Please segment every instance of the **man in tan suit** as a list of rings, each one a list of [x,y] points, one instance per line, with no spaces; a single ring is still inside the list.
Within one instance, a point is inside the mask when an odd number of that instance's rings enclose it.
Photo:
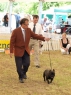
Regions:
[[[17,72],[19,76],[19,79],[20,83],[24,83],[24,80],[22,80],[27,78],[26,73],[28,70],[28,68],[30,64],[30,55],[29,42],[31,37],[34,37],[32,38],[44,41],[46,40],[47,41],[51,40],[49,39],[51,38],[46,38],[34,33],[33,30],[32,32],[30,28],[28,28],[29,23],[28,19],[24,18],[22,20],[21,18],[20,24],[21,26],[13,30],[10,41],[10,57],[12,57],[14,51],[15,60],[16,64]]]
[[[29,46],[34,48],[34,62],[33,62],[37,68],[40,68],[40,64],[39,55],[40,50],[41,50],[39,46],[39,40],[31,38],[30,41],[30,42]],[[42,35],[42,28],[41,24],[38,23],[39,17],[38,15],[33,15],[33,21],[29,23],[29,28],[31,28],[31,29],[35,34]],[[35,24],[35,28],[34,30],[34,26]]]

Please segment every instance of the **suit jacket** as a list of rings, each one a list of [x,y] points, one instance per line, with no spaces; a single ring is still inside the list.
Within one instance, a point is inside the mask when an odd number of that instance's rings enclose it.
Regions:
[[[20,57],[22,57],[24,53],[25,49],[30,56],[29,42],[31,37],[34,37],[32,38],[44,41],[44,37],[41,36],[36,34],[29,28],[28,27],[25,31],[25,42],[24,40],[21,28],[22,27],[17,28],[14,30],[13,30],[10,40],[10,53],[13,53],[14,51],[14,55]]]

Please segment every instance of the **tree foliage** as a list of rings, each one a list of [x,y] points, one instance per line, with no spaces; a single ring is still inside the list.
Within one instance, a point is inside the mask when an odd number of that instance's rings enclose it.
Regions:
[[[23,2],[13,2],[13,12],[19,12],[31,14],[37,14],[39,9],[38,10],[39,2],[34,2],[36,3],[32,2],[31,3]],[[43,7],[43,10],[46,10],[50,8],[51,7],[57,7],[65,5],[70,5],[71,3],[71,2],[44,2],[42,3]],[[9,4],[7,3],[0,3],[0,10],[1,12],[8,11],[9,11]]]
[[[63,2],[44,2],[43,5],[43,10],[49,9],[51,7],[58,7],[64,4]]]
[[[4,3],[0,3],[0,12],[7,11],[8,7],[7,8],[8,3],[6,2]]]

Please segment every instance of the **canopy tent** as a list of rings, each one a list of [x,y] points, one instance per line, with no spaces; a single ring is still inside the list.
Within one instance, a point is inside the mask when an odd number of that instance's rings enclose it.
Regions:
[[[60,12],[67,13],[71,13],[71,9],[65,9],[67,10],[61,9],[54,9],[54,12]]]
[[[24,2],[26,1],[24,0],[0,0],[0,2],[10,2],[9,6],[10,4],[9,8],[10,12],[9,10],[9,22],[10,32],[11,30],[11,19],[12,7],[12,3],[15,2]],[[26,2],[39,2],[39,21],[40,23],[41,16],[42,6],[42,2],[56,2],[57,1],[58,3],[58,0],[27,0]],[[59,0],[59,2],[65,2],[68,1],[66,2],[70,1],[71,1],[71,0]]]
[[[71,1],[71,0],[58,0],[60,1],[56,0],[28,0],[25,2],[37,2],[41,1],[46,2],[67,2]],[[0,0],[0,2],[6,2],[10,1],[21,2],[26,1],[24,0]]]
[[[42,18],[46,17],[45,16],[49,18],[51,20],[52,20],[54,13],[54,9],[52,8],[49,9],[44,11],[42,11]]]
[[[49,19],[53,19],[54,21],[54,23],[58,24],[63,21],[61,20],[63,19],[66,23],[68,19],[68,13],[71,13],[71,6],[69,4],[68,6],[56,7],[51,7],[50,9],[43,11],[42,12],[42,18],[43,18],[45,14]]]
[[[11,19],[12,7],[12,3],[15,2],[24,2],[26,1],[24,0],[3,0],[4,3],[5,2],[9,2],[9,25],[8,23],[10,30],[11,33]],[[44,0],[29,0],[25,2],[27,2],[39,2],[39,21],[40,23],[41,16],[42,6],[42,2],[44,2]],[[0,0],[0,1],[1,3],[2,1]]]
[[[58,7],[54,8],[54,12],[58,12],[67,13],[71,13],[71,6],[69,6],[71,5],[65,6],[57,8]]]
[[[55,20],[56,18],[56,21],[59,21],[59,23],[62,22],[62,18],[63,20],[63,21],[67,22],[68,20],[68,13],[71,13],[71,6],[69,4],[68,6],[64,6],[57,8],[58,7],[54,8],[54,12],[56,16]],[[56,13],[61,13],[63,15],[56,15]]]

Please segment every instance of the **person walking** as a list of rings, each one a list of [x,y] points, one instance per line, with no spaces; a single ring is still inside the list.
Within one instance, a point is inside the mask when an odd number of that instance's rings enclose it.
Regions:
[[[30,65],[30,55],[29,42],[31,37],[35,39],[45,41],[49,41],[50,39],[51,38],[46,38],[37,34],[35,34],[29,27],[28,29],[29,22],[27,18],[22,18],[24,19],[21,19],[20,23],[20,27],[17,28],[13,30],[12,35],[11,33],[10,44],[10,57],[12,58],[14,52],[15,61],[17,70],[17,71],[19,78],[20,83],[24,83],[24,79],[27,79],[27,75],[26,74]]]
[[[39,46],[40,43],[39,40],[35,39],[31,37],[29,46],[32,47],[33,47],[34,51],[34,63],[37,68],[41,67],[40,66],[39,57],[39,53],[41,48]],[[30,27],[32,31],[36,34],[42,35],[42,28],[41,24],[38,23],[39,17],[38,15],[33,15],[33,19],[32,22],[29,23],[29,29]]]

